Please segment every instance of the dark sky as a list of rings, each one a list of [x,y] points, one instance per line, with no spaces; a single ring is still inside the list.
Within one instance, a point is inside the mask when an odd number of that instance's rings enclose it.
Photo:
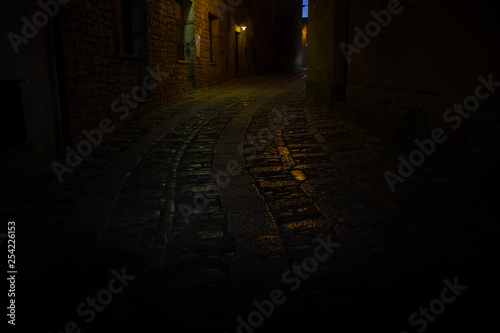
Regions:
[[[303,17],[308,17],[308,7],[303,7]],[[308,0],[303,0],[303,5],[307,5],[306,6],[308,5]]]

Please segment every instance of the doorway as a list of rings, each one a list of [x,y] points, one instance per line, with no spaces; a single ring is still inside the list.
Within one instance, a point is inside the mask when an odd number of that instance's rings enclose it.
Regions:
[[[235,58],[236,68],[235,68],[237,76],[239,73],[239,40],[240,32],[235,31]]]

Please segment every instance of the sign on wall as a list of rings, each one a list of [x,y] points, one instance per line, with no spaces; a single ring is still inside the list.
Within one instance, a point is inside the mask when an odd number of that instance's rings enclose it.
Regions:
[[[196,55],[197,57],[201,57],[201,36],[197,34],[196,36],[195,34],[195,41]]]

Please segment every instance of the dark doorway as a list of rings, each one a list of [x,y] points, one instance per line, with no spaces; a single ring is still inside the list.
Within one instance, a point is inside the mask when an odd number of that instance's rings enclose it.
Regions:
[[[235,32],[235,51],[236,69],[236,74],[239,74],[239,37],[240,33],[239,32]]]
[[[3,101],[10,101],[10,105],[3,114],[3,118],[0,124],[0,133],[1,137],[0,144],[0,153],[22,145],[27,140],[27,133],[25,123],[24,107],[22,102],[20,86],[18,81],[0,81],[0,96]]]

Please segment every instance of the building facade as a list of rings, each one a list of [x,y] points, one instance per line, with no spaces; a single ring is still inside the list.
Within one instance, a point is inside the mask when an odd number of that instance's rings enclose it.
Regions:
[[[483,81],[500,82],[500,66],[498,60],[500,52],[499,28],[491,4],[485,5],[470,1],[409,2],[393,0],[382,1],[346,0],[309,0],[308,96],[320,104],[345,108],[348,115],[376,129],[379,134],[409,151],[418,149],[413,141],[431,138],[434,130],[441,128],[446,132],[447,141],[436,146],[436,152],[426,159],[426,165],[434,166],[445,174],[469,183],[491,184],[493,174],[500,162],[500,123],[498,113],[500,106],[500,90],[491,86],[500,84]],[[486,98],[476,97],[476,88]]]

